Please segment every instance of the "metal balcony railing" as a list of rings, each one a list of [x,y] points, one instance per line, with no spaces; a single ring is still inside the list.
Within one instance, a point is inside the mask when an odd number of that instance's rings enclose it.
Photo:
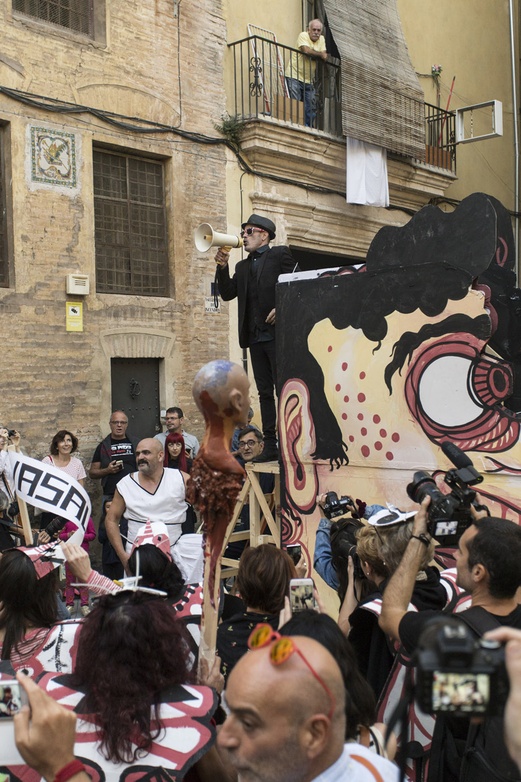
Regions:
[[[252,36],[230,44],[233,60],[234,111],[238,119],[265,118],[282,120],[298,125],[312,127],[338,136],[342,136],[341,115],[340,69],[338,62],[329,57],[327,62],[321,59],[307,57],[297,50],[258,36]]]
[[[295,49],[256,35],[228,44],[233,60],[233,91],[234,113],[238,120],[258,119],[281,120],[297,125],[310,127],[342,137],[340,66],[339,61],[329,57],[327,61],[307,57]],[[425,103],[426,163],[456,173],[455,113]]]
[[[455,112],[446,111],[431,104],[425,103],[426,147],[426,163],[448,170],[455,174],[456,170]]]

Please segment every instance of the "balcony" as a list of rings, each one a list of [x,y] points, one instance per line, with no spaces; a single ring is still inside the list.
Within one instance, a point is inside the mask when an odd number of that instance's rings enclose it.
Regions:
[[[306,58],[297,50],[258,36],[252,36],[229,44],[233,59],[233,95],[235,115],[241,120],[257,119],[280,120],[301,126],[306,126],[338,136],[342,136],[341,115],[340,67],[338,61],[330,57],[327,62],[320,59]],[[290,96],[291,84],[290,79],[301,83],[305,92],[305,101]],[[307,118],[305,102],[310,104]]]
[[[327,61],[313,60],[316,67],[312,86],[304,85],[313,105],[307,116],[305,102],[290,96],[290,79],[306,83],[311,73],[303,71],[310,66],[297,50],[259,36],[251,36],[228,45],[233,61],[233,114],[241,121],[260,120],[304,131],[310,142],[317,139],[317,135],[309,136],[309,130],[321,131],[342,140],[340,65],[338,60],[329,57]],[[411,161],[415,164],[423,162],[453,175],[456,171],[455,136],[455,114],[425,103],[426,161]],[[298,143],[293,137],[293,145],[306,144],[303,135]],[[294,149],[295,154],[302,154],[304,150]]]

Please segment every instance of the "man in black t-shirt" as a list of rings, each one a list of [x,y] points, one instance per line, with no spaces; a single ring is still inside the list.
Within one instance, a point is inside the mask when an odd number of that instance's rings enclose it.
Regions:
[[[509,520],[484,516],[473,521],[460,538],[456,552],[457,584],[471,595],[473,607],[458,614],[479,636],[478,626],[488,629],[501,625],[521,629],[521,608],[517,601],[517,591],[521,584],[521,527]],[[384,593],[379,623],[382,630],[400,642],[410,655],[414,652],[427,623],[436,618],[441,619],[448,616],[442,612],[432,611],[411,612],[407,609],[425,547],[430,545],[431,539],[427,529],[427,509],[431,498],[426,497],[414,519],[412,534],[399,566],[391,578]],[[433,741],[433,747],[428,780],[455,782],[459,779],[460,769],[469,723],[468,718],[455,718],[445,715],[443,719],[437,719]]]
[[[480,606],[496,619],[498,624],[521,628],[521,607],[517,604],[516,593],[521,583],[521,527],[507,519],[485,517],[475,519],[460,538],[456,552],[457,585],[471,594],[473,607]],[[395,640],[399,640],[408,652],[413,653],[427,621],[444,615],[439,612],[433,611],[408,612],[408,607],[424,548],[430,544],[431,539],[427,531],[427,508],[430,500],[427,496],[415,517],[411,537],[399,566],[390,580],[384,594],[380,623],[380,627]]]
[[[105,524],[106,503],[111,501],[114,495],[117,484],[123,477],[137,470],[135,455],[138,438],[127,436],[128,418],[122,410],[116,410],[111,415],[109,422],[111,433],[96,447],[89,470],[89,475],[92,480],[101,479],[103,491],[102,502],[102,513],[100,521],[98,537],[103,546],[102,558],[103,574],[110,578],[122,578],[124,574],[123,568],[106,535]],[[122,534],[126,533],[124,528],[120,527]]]

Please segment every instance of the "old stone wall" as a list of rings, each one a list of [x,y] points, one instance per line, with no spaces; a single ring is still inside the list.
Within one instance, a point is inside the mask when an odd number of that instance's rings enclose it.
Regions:
[[[106,3],[105,39],[92,40],[12,11],[11,0],[0,0],[3,33],[0,54],[0,87],[15,91],[0,93],[0,129],[2,174],[7,200],[9,287],[0,289],[0,327],[4,356],[0,420],[22,431],[24,451],[38,458],[46,454],[53,434],[62,427],[74,431],[80,439],[80,455],[88,467],[96,443],[107,433],[111,403],[110,358],[155,358],[161,360],[160,407],[179,404],[189,419],[189,430],[201,437],[205,427],[190,395],[195,371],[208,360],[228,355],[228,318],[222,313],[205,313],[205,297],[209,297],[215,267],[209,255],[198,254],[193,245],[193,229],[211,216],[224,222],[226,212],[225,147],[221,144],[204,145],[194,134],[218,138],[214,125],[224,112],[222,62],[226,32],[219,3],[214,0],[184,0],[178,5],[170,0],[114,0]],[[169,286],[162,297],[96,293],[92,154],[93,144],[164,160],[166,210],[168,225]],[[35,174],[36,145],[34,129],[42,129],[67,143],[74,176],[67,181],[40,181]],[[48,98],[122,115],[134,126],[137,119],[167,126],[155,133],[137,132],[110,124],[102,115],[68,112],[64,106],[49,103]],[[66,332],[66,301],[83,301],[83,332]],[[66,295],[65,280],[69,273],[88,274],[91,292],[84,297]],[[30,106],[22,93],[39,96]]]

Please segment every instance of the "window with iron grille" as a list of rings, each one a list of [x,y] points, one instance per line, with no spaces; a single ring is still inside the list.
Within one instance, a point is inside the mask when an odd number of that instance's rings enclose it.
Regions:
[[[93,37],[94,33],[94,0],[12,0],[12,9],[26,15],[55,25]]]
[[[94,195],[97,292],[168,296],[168,265],[163,163],[153,160],[96,149],[94,153]]]
[[[3,145],[2,130],[0,127],[0,287],[9,287],[9,272],[7,249],[7,209],[5,183],[6,179],[5,174],[5,158],[3,152]]]

